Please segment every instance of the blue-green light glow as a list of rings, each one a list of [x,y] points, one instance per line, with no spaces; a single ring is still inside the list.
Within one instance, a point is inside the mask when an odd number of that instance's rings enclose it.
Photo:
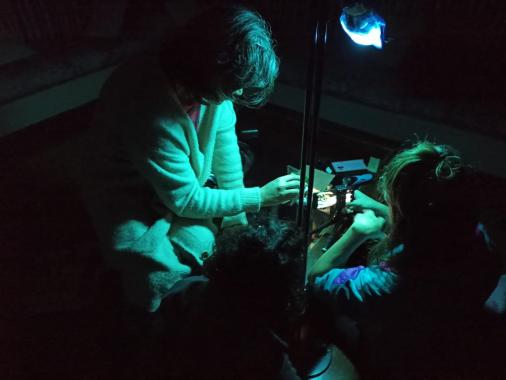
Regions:
[[[348,36],[357,44],[368,46],[373,46],[381,50],[383,43],[383,32],[386,24],[383,19],[372,11],[361,7],[355,7],[353,8],[345,7],[341,16],[340,21],[341,25]]]

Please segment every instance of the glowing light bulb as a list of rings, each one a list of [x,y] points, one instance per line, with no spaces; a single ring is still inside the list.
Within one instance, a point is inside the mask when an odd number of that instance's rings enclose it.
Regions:
[[[357,44],[368,46],[373,46],[379,49],[381,49],[383,45],[385,22],[382,18],[373,11],[360,3],[358,3],[351,6],[345,7],[340,17],[340,23],[343,29],[350,38]]]

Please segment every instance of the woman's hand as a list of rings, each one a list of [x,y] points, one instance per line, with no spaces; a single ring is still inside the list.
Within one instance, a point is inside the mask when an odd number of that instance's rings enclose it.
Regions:
[[[382,216],[378,216],[371,210],[362,210],[364,211],[355,215],[354,220],[350,228],[354,231],[353,232],[367,239],[380,239],[385,237],[385,233],[383,231],[385,224],[385,220]]]
[[[358,211],[366,210],[366,209],[374,211],[375,214],[384,218],[388,218],[388,206],[380,202],[379,202],[360,191],[355,189],[354,194],[354,200],[346,205],[348,207]]]
[[[261,206],[272,206],[288,202],[293,199],[297,198],[299,193],[300,181],[300,176],[295,174],[290,174],[279,177],[260,188],[261,200]]]

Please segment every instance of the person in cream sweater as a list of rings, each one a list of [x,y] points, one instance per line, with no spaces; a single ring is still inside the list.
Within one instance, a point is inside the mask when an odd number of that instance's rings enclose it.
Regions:
[[[222,228],[247,224],[246,212],[258,212],[261,207],[281,204],[297,197],[300,177],[294,175],[282,176],[261,187],[244,188],[241,159],[235,130],[236,119],[234,103],[254,108],[265,104],[273,88],[279,65],[267,24],[258,14],[247,9],[222,7],[208,10],[192,19],[182,28],[175,32],[160,53],[137,58],[117,68],[103,86],[86,150],[86,164],[83,170],[84,196],[109,266],[121,274],[125,303],[155,312],[173,284],[190,274],[213,250],[215,236],[218,231],[212,218],[222,218]],[[218,189],[204,186],[212,172],[216,177]]]

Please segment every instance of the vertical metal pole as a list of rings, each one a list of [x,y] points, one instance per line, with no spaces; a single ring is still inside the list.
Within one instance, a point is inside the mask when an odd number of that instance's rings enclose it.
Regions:
[[[297,210],[296,219],[297,226],[301,227],[304,219],[304,192],[305,188],[306,166],[308,159],[308,148],[310,135],[309,130],[311,121],[312,103],[314,92],[315,62],[315,58],[317,46],[319,23],[316,19],[313,38],[311,42],[310,54],[306,76],[306,88],[304,110],[302,128],[300,166],[300,176],[299,199]]]
[[[307,201],[305,220],[304,226],[309,226],[309,222],[312,205],[312,189],[314,185],[314,173],[316,157],[316,149],[318,134],[321,93],[325,53],[325,46],[327,35],[327,22],[319,22],[319,40],[317,41],[316,58],[316,66],[314,82],[313,107],[310,129],[309,150],[308,149],[309,163],[308,188]]]
[[[316,146],[318,134],[320,101],[322,84],[325,53],[325,46],[327,38],[327,21],[326,8],[321,0],[318,4],[317,12],[315,18],[315,24],[314,33],[308,65],[306,81],[306,90],[302,134],[302,141],[300,163],[300,174],[301,178],[299,190],[299,201],[297,211],[297,224],[302,230],[304,241],[304,245],[302,253],[302,261],[304,264],[304,272],[301,278],[301,289],[305,289],[305,285],[307,268],[307,257],[310,240],[310,223],[312,203],[312,191],[314,184],[314,173],[316,157]],[[308,184],[308,191],[305,205],[304,200],[305,179],[307,170]]]

